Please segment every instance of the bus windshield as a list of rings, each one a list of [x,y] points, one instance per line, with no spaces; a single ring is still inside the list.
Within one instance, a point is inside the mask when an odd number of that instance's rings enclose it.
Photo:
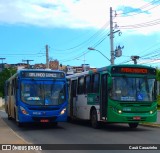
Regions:
[[[45,81],[42,85],[42,83],[38,83],[34,84],[30,82],[22,82],[21,85],[21,98],[22,102],[23,102],[30,105],[58,105],[62,104],[65,100],[66,99],[65,94],[65,85],[63,83],[59,84],[48,84],[48,81],[45,85]]]
[[[146,101],[150,102],[155,100],[156,98],[155,83],[155,79],[141,78],[137,78],[119,77],[114,77],[113,76],[112,81],[111,97],[113,100],[126,101]]]

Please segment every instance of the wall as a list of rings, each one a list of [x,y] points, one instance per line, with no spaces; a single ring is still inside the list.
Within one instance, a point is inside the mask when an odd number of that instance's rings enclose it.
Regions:
[[[4,100],[1,96],[0,99],[0,107],[4,105]]]

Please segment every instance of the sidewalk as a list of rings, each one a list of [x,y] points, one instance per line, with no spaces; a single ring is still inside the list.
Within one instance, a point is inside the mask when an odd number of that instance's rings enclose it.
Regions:
[[[27,144],[25,145],[30,144],[24,140],[24,139],[19,136],[13,131],[8,126],[2,119],[0,115],[0,148],[1,150],[2,146],[1,144],[5,145],[10,144],[16,144],[23,145]],[[24,151],[22,150],[12,150],[12,152],[13,153],[19,153]],[[34,150],[29,151],[25,150],[25,153],[36,153],[40,151],[32,151]],[[0,152],[4,152],[8,153],[11,152],[11,151],[8,150],[7,152],[6,150],[4,151],[0,150]]]
[[[157,122],[151,123],[143,123],[140,125],[149,126],[156,127],[160,127],[160,110],[158,110],[157,115]]]

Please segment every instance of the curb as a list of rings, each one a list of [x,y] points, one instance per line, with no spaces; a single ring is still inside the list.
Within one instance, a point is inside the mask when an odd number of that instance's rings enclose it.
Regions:
[[[156,124],[155,122],[155,124],[147,123],[142,123],[139,125],[152,127],[156,127],[160,128],[160,124]]]

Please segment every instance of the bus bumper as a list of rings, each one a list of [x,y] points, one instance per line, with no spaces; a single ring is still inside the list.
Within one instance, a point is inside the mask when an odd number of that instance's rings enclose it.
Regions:
[[[49,122],[47,123],[54,122],[63,122],[67,121],[67,112],[66,108],[62,108],[64,109],[53,111],[54,110],[50,111],[38,110],[27,111],[29,110],[25,111],[28,113],[22,112],[24,111],[19,110],[18,120],[20,123],[35,122],[47,122],[45,123]]]
[[[157,111],[153,112],[152,114],[148,113],[125,113],[121,112],[123,113],[119,113],[112,111],[111,111],[110,115],[108,117],[108,122],[112,122],[123,123],[128,123],[143,122],[156,122],[157,120]]]

